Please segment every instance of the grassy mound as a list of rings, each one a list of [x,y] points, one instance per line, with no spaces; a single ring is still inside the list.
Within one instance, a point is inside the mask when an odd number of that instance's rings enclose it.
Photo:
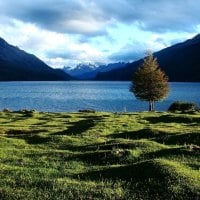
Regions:
[[[87,199],[200,199],[200,114],[157,113],[102,113],[90,112],[68,113],[48,113],[20,111],[21,112],[0,112],[0,199]]]

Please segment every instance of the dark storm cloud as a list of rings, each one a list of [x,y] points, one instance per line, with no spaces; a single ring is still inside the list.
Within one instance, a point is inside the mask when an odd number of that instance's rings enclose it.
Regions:
[[[113,23],[124,23],[128,24],[135,23],[142,29],[155,32],[176,31],[194,31],[196,25],[200,24],[200,2],[196,0],[156,0],[152,1],[148,0],[117,0],[113,1],[103,0],[98,1],[92,0],[33,0],[22,0],[18,1],[14,0],[7,0],[0,2],[0,13],[9,17],[36,24],[41,27],[52,31],[65,33],[75,33],[85,35],[90,37],[91,36],[106,34],[106,29]]]

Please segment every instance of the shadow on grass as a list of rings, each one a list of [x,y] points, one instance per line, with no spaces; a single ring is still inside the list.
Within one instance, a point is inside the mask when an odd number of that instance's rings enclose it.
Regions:
[[[143,129],[136,131],[125,132],[113,134],[108,136],[109,137],[116,138],[133,139],[135,140],[140,139],[147,139],[156,138],[154,137],[161,138],[166,137],[169,135],[165,132],[164,132],[156,130],[145,128],[147,129]]]
[[[155,124],[156,123],[200,123],[200,118],[193,117],[189,116],[178,116],[166,115],[162,115],[164,116],[154,117],[145,117],[144,119],[150,122],[151,123]]]
[[[34,145],[41,144],[46,144],[50,142],[56,142],[55,138],[51,137],[52,136],[44,137],[37,135],[23,135],[25,136],[15,137],[18,139],[22,139],[26,141],[26,143],[31,144],[36,144]]]
[[[148,160],[150,161],[145,161],[130,165],[123,166],[113,167],[107,169],[101,170],[78,174],[78,177],[83,178],[81,179],[98,180],[106,179],[119,180],[126,180],[124,181],[148,179],[151,178],[158,177],[162,179],[164,176],[163,172],[160,170],[160,166],[153,162],[155,161]]]
[[[28,130],[14,129],[9,129],[11,130],[7,130],[5,133],[7,136],[12,137],[12,136],[17,137],[17,136],[21,137],[23,135],[27,135],[38,134],[38,133],[46,131],[47,130]]]
[[[50,137],[42,137],[38,135],[32,135],[34,136],[30,136],[23,138],[28,144],[43,144],[51,142],[56,142],[53,137],[48,136]]]
[[[150,152],[146,152],[144,151],[140,156],[136,158],[132,156],[130,149],[137,147],[137,144],[132,143],[128,144],[123,143],[121,144],[113,144],[99,145],[99,148],[95,150],[90,148],[92,148],[92,146],[86,146],[84,147],[91,151],[90,152],[78,153],[70,156],[68,159],[73,160],[78,160],[84,162],[88,164],[98,165],[119,164],[125,164],[143,160],[158,158],[167,158],[183,156],[183,157],[188,156],[190,157],[199,155],[199,151],[192,151],[187,147],[182,147],[161,149],[156,151],[152,150]],[[82,147],[82,151],[87,150]]]
[[[94,150],[96,147],[96,150],[106,150],[121,149],[131,149],[137,146],[136,145],[135,143],[127,142],[116,142],[115,140],[111,141],[113,140],[110,141],[106,143],[100,143],[96,145],[91,145],[87,147],[87,149],[92,150]]]
[[[189,144],[193,144],[200,145],[200,132],[182,133],[173,133],[169,134],[165,132],[151,129],[141,129],[141,130],[129,132],[125,132],[109,135],[109,137],[118,138],[131,139],[135,140],[140,139],[150,139],[157,142],[161,143],[170,144],[176,144],[180,145]]]
[[[42,132],[46,132],[48,130],[30,130],[32,131],[28,130],[9,130],[5,132],[6,136],[6,137],[10,138],[21,139],[25,140],[28,144],[42,144],[47,143],[51,141],[55,141],[54,140],[53,136],[43,137],[39,135],[38,134]]]
[[[93,145],[84,145],[80,146],[67,144],[66,145],[62,145],[61,144],[60,149],[64,150],[77,151],[83,152],[90,151],[108,150],[119,149],[131,149],[135,147],[136,147],[136,145],[135,143],[127,142],[117,142],[116,140],[112,140],[107,142],[101,143],[97,143]]]
[[[189,144],[193,144],[200,145],[200,132],[198,132],[192,133],[194,132],[190,133],[174,134],[168,135],[167,137],[161,138],[163,137],[159,138],[155,138],[155,141],[167,144],[176,144],[180,145]]]
[[[141,155],[141,159],[146,159],[159,158],[163,157],[164,158],[174,156],[172,157],[177,156],[195,156],[196,154],[196,152],[190,151],[190,150],[183,147],[177,147],[179,148],[175,148],[163,149],[152,152],[144,153],[145,154]]]
[[[93,152],[77,153],[73,153],[58,151],[51,151],[53,152],[38,153],[34,155],[36,158],[44,155],[50,159],[54,159],[58,161],[63,162],[76,161],[85,163],[85,164],[90,166],[93,165],[103,166],[113,164],[125,164],[126,162],[127,157],[129,154],[129,152],[128,151],[124,151],[119,154],[115,154],[114,152],[110,151],[101,151]],[[37,144],[41,144],[39,142],[44,142],[40,137],[40,140],[38,141],[38,137],[37,139]],[[32,154],[33,153],[29,154],[26,154],[31,156]],[[31,140],[31,145],[33,142],[33,140]],[[49,139],[48,137],[47,140]]]
[[[87,119],[79,120],[81,121],[73,122],[69,123],[70,125],[66,130],[51,134],[54,135],[79,135],[90,129],[95,126],[98,122],[98,121],[102,119],[102,117],[94,116],[86,116]]]
[[[129,183],[128,187],[130,191],[134,191],[137,197],[142,197],[138,199],[180,199],[180,195],[184,195],[184,199],[198,199],[198,192],[192,189],[192,187],[188,187],[187,182],[184,177],[176,176],[176,172],[169,166],[165,165],[154,160],[145,161],[130,165],[114,167],[96,171],[91,171],[86,173],[82,173],[75,176],[75,178],[86,180],[99,181],[109,180],[118,182],[121,180]],[[171,190],[172,186],[178,187],[182,189],[179,191],[175,191]]]
[[[114,151],[102,151],[88,152],[76,154],[69,156],[68,159],[72,160],[76,160],[84,162],[90,165],[104,165],[117,164],[126,163],[127,158],[130,154],[128,150],[124,150],[120,151],[116,150],[117,151],[113,150]]]

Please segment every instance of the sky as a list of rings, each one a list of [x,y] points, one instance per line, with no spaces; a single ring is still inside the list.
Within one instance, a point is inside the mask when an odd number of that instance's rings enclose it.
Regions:
[[[144,56],[147,50],[156,51],[193,37],[200,32],[200,0],[0,0],[0,36],[8,42],[30,53],[34,54],[52,67],[57,68],[65,66],[69,66],[73,67],[80,63],[102,64],[120,62],[131,62]]]

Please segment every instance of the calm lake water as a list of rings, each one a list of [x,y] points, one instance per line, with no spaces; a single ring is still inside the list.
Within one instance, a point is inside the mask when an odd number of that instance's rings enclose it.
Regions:
[[[94,109],[98,111],[109,111],[113,112],[134,111],[139,111],[148,110],[148,103],[137,100],[132,93],[129,92],[130,82],[112,82],[72,81],[67,82],[0,82],[0,109],[8,108],[12,110],[29,109],[33,109],[41,111],[59,112],[70,111],[77,111],[80,109]],[[170,94],[166,100],[155,104],[156,110],[163,111],[167,110],[167,109],[171,103],[177,100],[195,102],[200,104],[200,83],[170,83],[170,87],[171,89]]]

